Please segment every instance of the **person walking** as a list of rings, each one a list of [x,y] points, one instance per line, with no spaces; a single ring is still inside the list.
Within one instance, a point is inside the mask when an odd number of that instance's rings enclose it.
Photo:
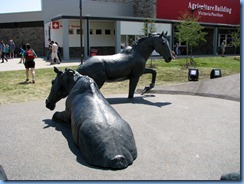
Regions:
[[[47,62],[49,62],[51,57],[52,49],[52,45],[50,37],[48,40],[48,49],[47,58]]]
[[[26,82],[29,82],[29,69],[31,69],[32,79],[32,83],[35,83],[35,62],[34,60],[37,56],[34,50],[30,48],[32,47],[30,45],[28,42],[26,45],[26,52],[24,54],[25,60],[24,64],[26,69]]]
[[[52,63],[50,64],[54,64],[55,61],[59,62],[57,63],[60,64],[60,61],[58,57],[58,46],[55,42],[54,44],[54,41],[51,41],[52,45]]]
[[[9,45],[7,43],[5,46],[5,54],[8,59],[10,58],[10,52]]]
[[[6,53],[6,47],[3,40],[2,40],[0,44],[0,51],[1,55],[2,63],[4,63],[4,59],[5,59],[7,63],[8,61],[8,60],[5,53]]]
[[[61,62],[62,62],[60,54],[61,52],[61,48],[57,42],[54,42],[57,44],[58,48],[58,53],[57,51],[58,58],[61,64]]]
[[[180,47],[178,42],[176,42],[176,47],[175,51],[176,55],[180,55]]]
[[[21,48],[20,46],[20,58],[21,56],[20,61],[19,63],[23,63],[22,62],[24,63],[25,58],[24,55],[26,48],[26,47],[24,44]]]
[[[15,45],[14,41],[11,39],[9,42],[10,56],[10,58],[14,59]]]
[[[221,45],[221,49],[222,53],[221,52],[223,58],[224,56],[226,45],[226,41],[224,39]]]

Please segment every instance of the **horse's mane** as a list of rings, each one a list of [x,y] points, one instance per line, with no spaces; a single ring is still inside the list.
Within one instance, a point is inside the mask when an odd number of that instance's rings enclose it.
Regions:
[[[136,47],[138,45],[142,42],[146,40],[146,39],[150,39],[151,38],[160,36],[160,33],[150,33],[149,36],[141,38],[135,41],[132,45],[132,47]]]
[[[71,76],[67,73],[72,73],[73,75],[72,80],[73,78],[74,82],[78,82],[76,81],[82,80],[82,83],[86,83],[89,84],[93,82],[94,82],[93,79],[87,76],[82,75],[76,71],[72,69],[68,68],[66,68],[64,74],[66,77],[70,77]]]
[[[73,78],[76,84],[74,86],[72,91],[77,91],[82,92],[88,89],[91,89],[89,90],[93,91],[92,86],[93,83],[96,87],[96,84],[93,79],[88,76],[84,75],[83,75],[72,69],[67,68],[65,72],[67,73],[69,72],[73,73]]]
[[[134,50],[144,41],[151,38],[159,37],[161,34],[159,33],[150,33],[149,36],[143,37],[144,38],[140,38],[132,43],[132,46],[128,46],[121,51],[121,53],[129,54],[133,53]],[[162,38],[167,39],[165,36],[162,36]]]

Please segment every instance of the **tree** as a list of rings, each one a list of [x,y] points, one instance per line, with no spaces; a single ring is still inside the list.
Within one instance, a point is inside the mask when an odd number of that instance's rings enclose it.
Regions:
[[[145,36],[147,36],[151,33],[153,33],[157,32],[157,31],[154,21],[150,19],[148,19],[144,21],[144,24],[142,28],[142,32],[143,32]]]
[[[233,54],[236,54],[236,49],[239,45],[240,47],[240,25],[239,25],[236,31],[232,32],[231,35],[232,38],[231,45],[235,47],[235,52],[234,50],[235,53]]]
[[[192,57],[192,48],[193,46],[197,46],[200,41],[204,42],[206,41],[204,37],[208,33],[201,31],[205,28],[196,21],[198,21],[200,17],[198,16],[193,16],[193,11],[190,15],[187,11],[180,16],[181,21],[182,20],[177,27],[178,31],[176,34],[180,42],[186,42],[187,52],[187,56],[189,53],[189,45],[190,47],[190,53]]]

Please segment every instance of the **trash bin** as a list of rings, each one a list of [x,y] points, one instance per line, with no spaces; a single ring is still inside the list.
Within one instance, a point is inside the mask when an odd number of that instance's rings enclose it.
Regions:
[[[97,49],[91,49],[90,54],[90,56],[96,56],[97,54]]]

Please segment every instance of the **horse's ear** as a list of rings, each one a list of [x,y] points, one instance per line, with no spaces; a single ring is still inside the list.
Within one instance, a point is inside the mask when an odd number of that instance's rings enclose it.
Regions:
[[[54,65],[54,72],[58,74],[59,72],[60,74],[60,70],[56,67]]]
[[[65,72],[66,72],[70,73],[75,74],[75,71],[73,69],[67,68],[66,67]]]
[[[69,70],[72,71],[73,74],[75,74],[75,70],[71,69]]]
[[[164,30],[160,35],[161,39],[162,37],[166,37],[168,32],[166,31],[164,34]]]
[[[164,32],[163,30],[159,37],[162,38],[164,36]]]

